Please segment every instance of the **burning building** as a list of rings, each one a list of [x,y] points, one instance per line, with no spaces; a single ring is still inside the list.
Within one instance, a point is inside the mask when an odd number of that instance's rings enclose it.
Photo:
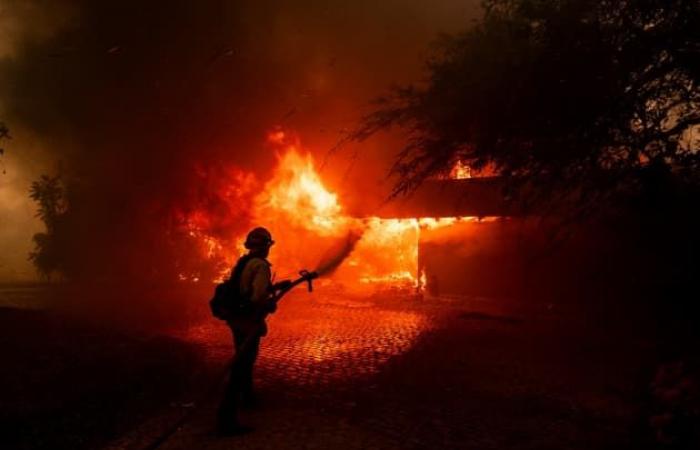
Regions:
[[[350,236],[357,240],[353,250],[343,265],[325,282],[352,291],[395,290],[403,292],[427,291],[435,294],[446,288],[449,293],[461,282],[452,279],[456,273],[439,267],[456,264],[448,259],[434,260],[435,248],[452,249],[457,259],[473,254],[480,244],[472,241],[470,250],[464,250],[464,243],[497,221],[497,217],[504,213],[493,193],[492,184],[470,182],[468,167],[456,165],[448,180],[430,182],[411,198],[389,203],[375,214],[354,213],[343,205],[342,199],[326,187],[309,152],[305,151],[299,139],[292,134],[277,130],[268,135],[268,141],[277,152],[277,165],[270,180],[262,182],[252,174],[233,168],[224,171],[223,180],[210,187],[219,199],[217,208],[208,208],[207,204],[196,205],[180,215],[180,226],[199,241],[202,252],[201,257],[223,261],[220,277],[226,277],[228,269],[243,251],[241,228],[230,222],[232,217],[249,221],[249,225],[263,224],[271,230],[277,242],[274,250],[275,272],[278,277],[290,277],[301,267],[314,267],[324,251]],[[475,202],[456,194],[455,188],[463,194],[465,185],[481,187],[475,190]],[[198,281],[200,276],[182,273],[180,279]],[[457,198],[467,201],[453,202]]]

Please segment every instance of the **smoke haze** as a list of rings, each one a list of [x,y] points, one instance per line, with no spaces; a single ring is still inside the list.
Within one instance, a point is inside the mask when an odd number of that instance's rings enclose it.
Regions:
[[[430,41],[442,32],[454,32],[467,27],[478,14],[478,0],[402,1],[255,1],[254,2],[118,1],[3,1],[0,5],[0,115],[15,137],[7,145],[7,175],[0,180],[0,239],[4,248],[12,248],[0,262],[0,279],[17,278],[16,266],[26,275],[31,234],[40,230],[27,196],[30,181],[60,165],[72,184],[71,244],[83,262],[72,269],[82,276],[96,276],[98,271],[156,273],[163,256],[158,242],[170,219],[170,212],[193,202],[210,202],[214,210],[219,207],[201,184],[221,166],[233,164],[265,181],[275,163],[275,153],[263,144],[267,132],[278,125],[293,130],[321,162],[346,128],[353,126],[371,100],[392,84],[419,80]],[[384,179],[394,151],[390,137],[367,144],[358,155],[352,146],[331,157],[324,166],[324,179],[354,209],[370,209],[381,201],[389,188]],[[246,228],[246,216],[242,211],[231,226]]]

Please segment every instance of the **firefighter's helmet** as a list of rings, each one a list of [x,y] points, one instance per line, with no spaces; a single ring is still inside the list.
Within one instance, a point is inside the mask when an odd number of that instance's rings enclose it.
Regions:
[[[250,250],[255,249],[267,248],[274,244],[271,234],[266,228],[262,227],[257,227],[250,231],[247,236],[244,244],[245,248]]]

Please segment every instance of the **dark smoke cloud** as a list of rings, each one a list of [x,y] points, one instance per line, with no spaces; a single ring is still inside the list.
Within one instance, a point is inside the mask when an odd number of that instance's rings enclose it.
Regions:
[[[277,124],[296,131],[321,160],[345,128],[352,126],[370,100],[393,83],[419,79],[427,45],[439,33],[463,29],[477,13],[477,0],[405,1],[224,1],[87,1],[13,2],[3,3],[5,47],[0,47],[0,103],[6,124],[26,129],[39,138],[73,181],[71,250],[77,255],[75,273],[157,273],[163,257],[159,245],[171,211],[187,199],[208,200],[197,168],[235,164],[264,180],[274,165],[275,155],[263,142],[265,133]],[[325,167],[332,186],[350,199],[382,198],[386,186],[381,185],[392,151],[369,148],[353,161],[353,148],[332,158]],[[232,226],[247,227],[244,213]]]

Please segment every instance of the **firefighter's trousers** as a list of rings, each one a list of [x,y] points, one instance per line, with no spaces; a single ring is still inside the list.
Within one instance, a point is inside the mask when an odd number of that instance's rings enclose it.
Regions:
[[[260,329],[252,330],[248,327],[241,327],[231,326],[235,348],[236,352],[231,367],[229,381],[222,401],[219,410],[219,422],[237,422],[237,414],[240,403],[243,397],[249,397],[253,395],[253,371],[255,362],[258,356],[261,336]]]

